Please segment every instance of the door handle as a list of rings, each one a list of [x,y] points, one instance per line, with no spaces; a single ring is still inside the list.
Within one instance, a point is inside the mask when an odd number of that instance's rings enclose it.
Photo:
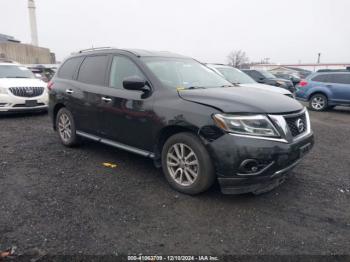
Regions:
[[[111,102],[113,100],[111,98],[107,97],[102,97],[102,100],[107,103]]]
[[[331,88],[333,86],[331,85],[327,85],[325,86]]]
[[[67,89],[65,92],[68,94],[73,94],[75,92],[71,89]]]

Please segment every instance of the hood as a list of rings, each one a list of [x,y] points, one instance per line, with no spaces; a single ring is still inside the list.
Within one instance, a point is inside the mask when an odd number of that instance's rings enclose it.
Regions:
[[[250,83],[248,84],[240,84],[241,87],[255,88],[261,90],[270,91],[268,92],[273,92],[285,95],[291,95],[291,92],[285,89],[279,87],[268,85],[256,83]]]
[[[33,78],[0,78],[0,87],[6,88],[13,87],[46,87],[46,83],[43,81],[39,79]]]
[[[227,87],[225,88],[209,88],[205,89],[183,90],[178,91],[180,97],[185,100],[202,104],[216,108],[221,111],[227,113],[267,113],[274,114],[289,113],[299,111],[303,109],[303,107],[299,102],[284,95],[272,92],[267,92],[256,88],[236,87]]]

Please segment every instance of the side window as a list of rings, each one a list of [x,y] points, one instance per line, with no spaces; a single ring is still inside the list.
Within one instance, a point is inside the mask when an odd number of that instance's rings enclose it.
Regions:
[[[331,77],[331,81],[332,83],[345,84],[350,84],[350,74],[332,74]]]
[[[80,68],[78,76],[78,81],[89,84],[96,85],[101,85],[101,86],[105,85],[105,80],[108,63],[108,56],[106,55],[98,55],[96,56],[89,56],[85,58]]]
[[[71,58],[65,61],[63,65],[60,68],[58,73],[58,77],[71,80],[73,79],[78,67],[80,64],[83,58],[84,57],[77,57],[75,58]]]
[[[318,82],[322,82],[326,83],[331,82],[330,79],[330,75],[328,74],[321,74],[323,75],[318,75],[312,78],[312,81]]]
[[[251,75],[254,79],[259,80],[260,78],[264,78],[262,74],[256,71],[251,71]]]
[[[110,81],[109,86],[115,88],[123,88],[123,80],[128,77],[137,76],[142,79],[145,79],[145,76],[143,74],[135,64],[135,63],[130,60],[129,58],[122,56],[114,56],[113,59],[111,67],[110,77]]]

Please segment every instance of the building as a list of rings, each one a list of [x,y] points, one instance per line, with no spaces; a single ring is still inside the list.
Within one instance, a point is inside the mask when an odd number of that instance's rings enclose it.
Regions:
[[[2,34],[0,34],[0,58],[12,60],[22,64],[56,64],[55,58],[55,54],[50,52],[50,49],[29,44],[24,44],[14,38],[14,37]]]
[[[318,71],[320,69],[345,69],[348,67],[350,67],[350,63],[309,63],[307,64],[255,64],[250,66],[251,69],[258,69],[272,71],[279,71],[294,70],[298,71],[302,70],[314,72]]]

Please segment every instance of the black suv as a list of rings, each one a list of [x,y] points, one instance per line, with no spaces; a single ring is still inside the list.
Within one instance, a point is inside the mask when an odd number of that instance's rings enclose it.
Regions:
[[[54,129],[58,131],[60,139],[65,146],[73,146],[83,137],[151,158],[158,167],[162,167],[167,180],[178,191],[190,194],[197,194],[209,188],[217,178],[223,193],[244,193],[249,192],[260,193],[271,189],[285,180],[287,174],[313,145],[313,139],[308,112],[299,102],[280,94],[235,86],[196,60],[167,52],[153,52],[137,50],[101,49],[99,50],[81,51],[67,59],[59,69],[57,74],[49,84],[49,109]]]
[[[294,86],[293,82],[280,77],[280,78],[277,77],[271,73],[267,71],[261,70],[245,69],[241,70],[251,77],[256,81],[259,83],[275,86],[289,90],[291,93],[295,93],[296,89]]]

